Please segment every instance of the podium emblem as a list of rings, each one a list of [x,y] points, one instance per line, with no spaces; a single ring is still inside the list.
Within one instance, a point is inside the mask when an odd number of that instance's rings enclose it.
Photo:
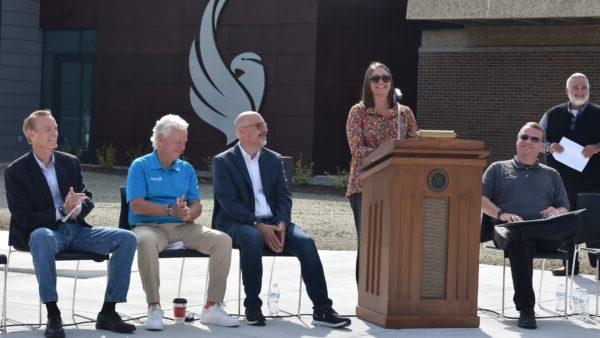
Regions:
[[[438,169],[434,169],[429,173],[428,178],[428,185],[430,189],[435,192],[442,192],[447,188],[448,184],[448,178],[447,174],[444,170]]]

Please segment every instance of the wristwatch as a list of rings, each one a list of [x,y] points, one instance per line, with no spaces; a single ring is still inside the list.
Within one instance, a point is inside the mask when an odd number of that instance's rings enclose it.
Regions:
[[[496,219],[500,219],[501,214],[505,213],[504,212],[502,209],[499,209],[497,214]]]
[[[60,206],[58,209],[58,211],[63,217],[67,215],[67,213],[64,207],[65,206]]]
[[[173,216],[173,205],[171,204],[167,206],[166,210],[167,216]]]

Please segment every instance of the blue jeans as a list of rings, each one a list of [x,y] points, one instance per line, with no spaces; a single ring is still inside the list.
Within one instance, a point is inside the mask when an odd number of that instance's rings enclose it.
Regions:
[[[296,256],[300,262],[302,278],[305,284],[307,293],[313,304],[313,312],[320,312],[330,309],[333,303],[328,297],[327,286],[321,261],[313,239],[306,235],[299,226],[289,222],[287,226],[284,247],[284,253]],[[259,231],[251,225],[241,224],[219,228],[232,238],[234,247],[239,248],[243,281],[246,298],[243,303],[246,308],[258,308],[262,307],[262,301],[259,297],[262,285],[262,256],[264,251],[270,251]]]
[[[40,297],[43,303],[57,301],[58,297],[56,289],[57,277],[55,259],[55,255],[62,252],[87,252],[105,255],[111,254],[108,266],[108,281],[105,293],[105,301],[112,302],[125,302],[130,282],[131,267],[137,244],[136,236],[130,231],[116,228],[96,227],[90,227],[68,223],[60,223],[56,229],[38,228],[30,234],[29,245],[38,284]]]

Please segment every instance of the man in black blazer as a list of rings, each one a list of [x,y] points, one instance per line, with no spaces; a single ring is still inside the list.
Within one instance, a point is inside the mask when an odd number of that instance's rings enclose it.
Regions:
[[[7,167],[4,174],[8,206],[11,213],[9,244],[17,249],[31,252],[41,300],[46,306],[48,314],[45,336],[52,338],[65,336],[57,303],[58,297],[56,290],[57,277],[56,273],[55,254],[68,251],[83,251],[106,255],[111,254],[108,271],[108,283],[105,295],[105,302],[97,318],[96,328],[129,334],[135,330],[135,326],[124,322],[114,309],[117,302],[125,302],[129,286],[131,266],[136,246],[136,236],[129,231],[113,228],[92,227],[85,222],[84,217],[93,209],[92,196],[83,183],[79,161],[72,155],[57,151],[58,128],[55,120],[48,110],[34,111],[24,120],[23,129],[25,136],[32,147],[31,151],[13,162]]]
[[[307,292],[313,304],[313,325],[341,328],[350,325],[350,319],[340,317],[332,308],[332,302],[329,298],[322,265],[313,239],[306,235],[300,227],[291,222],[291,210],[292,202],[287,187],[280,154],[266,148],[267,125],[261,115],[255,112],[245,112],[238,116],[233,125],[240,143],[213,158],[214,209],[213,214],[213,227],[223,231],[231,236],[234,246],[241,250],[241,267],[246,298],[244,302],[246,324],[260,326],[265,325],[265,319],[261,311],[262,300],[258,297],[261,290],[263,250],[270,250],[276,253],[286,252],[298,257]]]

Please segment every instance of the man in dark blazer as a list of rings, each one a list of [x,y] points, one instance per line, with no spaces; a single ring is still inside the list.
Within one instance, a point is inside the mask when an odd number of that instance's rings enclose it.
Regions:
[[[260,326],[265,325],[265,319],[261,311],[262,300],[258,297],[261,290],[263,250],[270,250],[276,253],[286,252],[298,257],[307,292],[313,304],[313,325],[341,328],[350,325],[350,319],[341,317],[332,309],[332,302],[329,298],[322,265],[313,239],[306,235],[300,227],[290,221],[292,201],[287,187],[280,154],[266,148],[267,125],[261,115],[255,112],[245,112],[238,116],[233,125],[240,143],[213,158],[214,209],[213,214],[213,227],[223,231],[231,236],[234,246],[240,249],[242,275],[246,297],[244,301],[246,324]]]
[[[83,218],[93,209],[92,196],[83,183],[79,161],[72,155],[57,151],[58,128],[55,120],[48,110],[34,111],[24,120],[23,129],[25,136],[32,147],[31,151],[13,162],[7,167],[4,174],[8,206],[11,213],[9,244],[17,249],[31,252],[41,300],[46,306],[48,314],[45,336],[52,338],[65,336],[57,303],[58,297],[56,290],[57,277],[56,273],[55,254],[68,251],[83,251],[106,255],[111,254],[108,271],[108,282],[103,306],[97,318],[96,328],[122,333],[132,333],[136,326],[124,322],[114,309],[117,302],[125,302],[129,286],[131,266],[136,246],[136,236],[129,231],[113,228],[90,227]]]

